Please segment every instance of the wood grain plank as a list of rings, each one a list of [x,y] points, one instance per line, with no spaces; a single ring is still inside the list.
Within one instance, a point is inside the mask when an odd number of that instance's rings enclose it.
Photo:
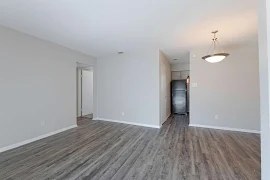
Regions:
[[[106,122],[102,121],[92,121],[85,117],[78,120],[78,128],[70,130],[0,154],[0,180],[58,180],[63,179],[76,180],[103,180],[110,179],[117,180],[121,179],[130,180],[154,179],[171,180],[185,179],[190,180],[230,180],[239,179],[256,180],[261,178],[260,155],[260,136],[254,134],[208,129],[187,126],[189,121],[188,116],[172,115],[164,124],[161,129],[156,129],[117,123]]]

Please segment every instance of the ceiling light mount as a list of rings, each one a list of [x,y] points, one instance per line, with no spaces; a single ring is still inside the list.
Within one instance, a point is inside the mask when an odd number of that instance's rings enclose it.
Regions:
[[[218,32],[217,30],[212,32],[214,34],[214,38],[213,36],[211,47],[210,45],[207,55],[208,53],[208,55],[202,57],[202,59],[206,60],[208,62],[212,63],[216,63],[221,61],[227,57],[228,55],[229,57],[229,53],[225,53],[219,43],[217,39],[216,35]],[[220,52],[217,53],[216,50],[217,44],[220,48]],[[212,47],[213,47],[213,49],[212,54],[209,53]]]

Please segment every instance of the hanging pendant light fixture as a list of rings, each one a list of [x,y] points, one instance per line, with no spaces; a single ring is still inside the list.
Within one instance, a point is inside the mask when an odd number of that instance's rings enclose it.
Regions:
[[[212,43],[210,47],[206,56],[202,57],[202,59],[206,60],[208,62],[212,63],[216,63],[221,61],[226,58],[226,57],[230,55],[228,53],[224,53],[224,52],[218,41],[216,37],[216,33],[218,33],[218,31],[213,31],[212,33],[214,34],[214,38],[212,39]],[[221,52],[217,53],[216,50],[216,46],[219,45]],[[211,49],[213,45],[213,54],[209,54],[209,53]]]

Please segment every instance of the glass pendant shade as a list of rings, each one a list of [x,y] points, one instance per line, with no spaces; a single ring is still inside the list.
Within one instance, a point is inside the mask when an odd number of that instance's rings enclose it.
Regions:
[[[226,58],[229,54],[227,53],[220,53],[218,54],[209,55],[202,57],[202,58],[208,62],[212,63],[216,63],[221,61]]]
[[[224,53],[223,49],[220,46],[221,51],[220,53],[216,53],[216,47],[217,43],[219,46],[219,42],[217,41],[216,34],[218,31],[211,32],[214,34],[214,38],[212,39],[213,41],[208,51],[208,54],[210,50],[213,45],[213,54],[209,54],[205,56],[204,56],[201,58],[210,63],[215,63],[219,62],[223,60],[228,56],[230,55],[228,53]]]

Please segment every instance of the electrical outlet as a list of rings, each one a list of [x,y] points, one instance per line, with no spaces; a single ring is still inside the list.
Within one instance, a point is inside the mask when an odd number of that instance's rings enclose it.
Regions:
[[[123,111],[121,114],[123,117],[125,115]]]
[[[217,115],[216,114],[214,118],[217,120],[219,119],[219,116]]]

